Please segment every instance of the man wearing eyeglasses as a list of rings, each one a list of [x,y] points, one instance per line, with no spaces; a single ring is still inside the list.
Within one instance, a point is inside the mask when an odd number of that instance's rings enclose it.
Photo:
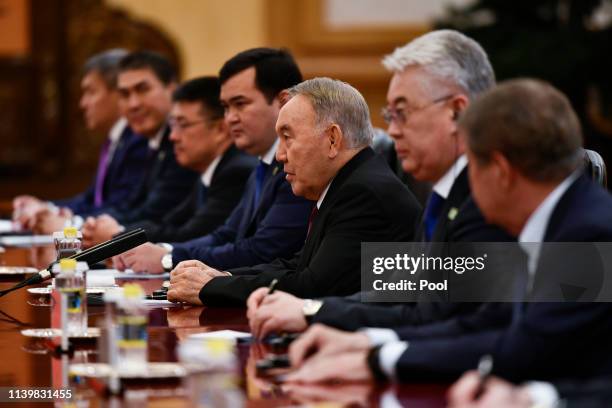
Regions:
[[[209,233],[224,222],[241,198],[244,187],[251,171],[256,167],[257,159],[237,149],[233,143],[223,119],[224,111],[219,99],[220,83],[217,77],[201,77],[183,83],[173,92],[173,102],[169,122],[171,131],[169,136],[174,145],[174,150],[177,162],[183,167],[194,170],[201,175],[187,198],[160,221],[146,220],[129,224],[124,228],[132,229],[139,227],[146,229],[147,237],[153,242],[182,242]],[[115,259],[122,270],[127,262],[132,269],[141,271],[147,269],[143,261],[137,258],[131,263],[134,253],[131,251]],[[148,243],[134,251],[140,253],[153,244]]]
[[[456,121],[472,100],[495,84],[495,77],[487,56],[479,44],[459,32],[448,30],[440,30],[426,34],[397,49],[383,60],[385,67],[393,73],[387,93],[388,106],[381,112],[388,125],[388,132],[395,142],[395,148],[404,170],[420,181],[433,182],[433,191],[430,196],[414,240],[429,242],[490,242],[514,240],[507,233],[486,223],[470,196],[465,148],[459,137]],[[248,301],[250,325],[253,333],[261,337],[276,331],[303,331],[313,322],[323,323],[346,330],[356,330],[362,327],[392,327],[396,325],[420,325],[469,312],[479,305],[472,303],[434,302],[430,299],[414,304],[392,305],[376,305],[361,303],[361,294],[346,298],[301,299],[279,291],[268,297],[266,287],[253,293]],[[364,341],[382,342],[394,334],[387,330],[379,337],[373,335],[370,341],[364,333]]]

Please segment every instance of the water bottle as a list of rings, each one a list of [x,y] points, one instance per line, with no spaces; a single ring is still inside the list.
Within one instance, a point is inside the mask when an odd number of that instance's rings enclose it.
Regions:
[[[80,252],[81,250],[81,242],[82,236],[80,231],[73,227],[67,227],[61,232],[54,232],[53,237],[57,255],[57,259],[68,258]]]
[[[60,316],[62,330],[68,337],[84,335],[87,329],[87,305],[85,275],[87,264],[82,262],[77,264],[76,260],[72,259],[60,259],[59,272],[56,276],[54,282],[55,290],[59,294]]]
[[[144,296],[144,291],[139,285],[133,284],[127,284],[123,286],[123,296],[119,297],[117,301],[116,314],[116,337],[118,354],[117,357],[117,365],[123,372],[130,373],[144,373],[147,369],[148,358],[147,353],[147,336],[148,311],[143,302]]]
[[[238,361],[235,342],[227,339],[214,339],[189,338],[178,345],[178,360],[184,365],[188,372],[184,385],[187,389],[191,399],[192,407],[212,407],[229,408],[245,406],[245,397],[240,385],[240,377],[238,373]]]

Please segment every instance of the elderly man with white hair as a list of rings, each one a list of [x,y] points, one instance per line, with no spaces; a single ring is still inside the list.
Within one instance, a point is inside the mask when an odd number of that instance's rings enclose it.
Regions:
[[[373,133],[367,104],[359,92],[344,82],[327,78],[317,78],[300,83],[289,90],[289,101],[281,108],[276,126],[280,141],[276,156],[283,165],[294,194],[316,202],[311,215],[308,234],[303,249],[291,259],[278,259],[271,263],[223,271],[216,270],[198,261],[183,261],[172,271],[168,300],[211,306],[244,305],[250,293],[278,279],[277,288],[300,297],[341,296],[353,294],[360,289],[360,260],[361,242],[407,241],[412,239],[420,212],[420,206],[412,194],[391,171],[388,166],[369,146]]]

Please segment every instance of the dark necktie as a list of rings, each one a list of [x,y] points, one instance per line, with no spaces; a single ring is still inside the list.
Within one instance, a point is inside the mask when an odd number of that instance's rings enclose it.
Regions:
[[[96,176],[96,181],[94,199],[94,205],[97,207],[101,207],[103,203],[103,197],[104,183],[108,167],[108,155],[111,141],[108,138],[104,143],[101,150],[99,158],[98,168]]]
[[[308,222],[307,239],[309,236],[311,231],[312,225],[318,213],[318,209],[316,203],[315,203],[311,211]]]
[[[198,185],[197,197],[196,202],[196,208],[199,208],[206,204],[207,196],[208,187],[206,187],[203,183],[199,182]]]
[[[517,249],[517,253],[514,258],[514,263],[516,264],[514,274],[513,303],[512,323],[515,324],[521,320],[524,308],[524,303],[528,294],[528,281],[529,277],[528,264],[529,259],[528,256],[519,244]]]
[[[440,215],[445,199],[437,193],[433,191],[430,196],[425,211],[424,220],[424,224],[425,236],[427,242],[431,241],[432,236]]]
[[[255,182],[255,187],[254,204],[255,208],[258,205],[265,179],[265,176],[269,165],[262,161],[260,161],[256,169]]]

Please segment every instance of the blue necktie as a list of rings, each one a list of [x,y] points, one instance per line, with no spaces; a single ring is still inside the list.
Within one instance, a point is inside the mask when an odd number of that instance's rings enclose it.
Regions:
[[[208,188],[202,183],[200,181],[198,188],[197,195],[196,208],[200,208],[201,207],[206,203],[207,197],[207,192]]]
[[[430,196],[425,210],[424,221],[425,233],[426,241],[430,241],[439,218],[445,199],[437,193],[433,191]]]
[[[265,179],[265,176],[269,165],[261,161],[260,161],[256,169],[255,182],[256,182],[255,189],[254,204],[256,207],[259,202]]]

